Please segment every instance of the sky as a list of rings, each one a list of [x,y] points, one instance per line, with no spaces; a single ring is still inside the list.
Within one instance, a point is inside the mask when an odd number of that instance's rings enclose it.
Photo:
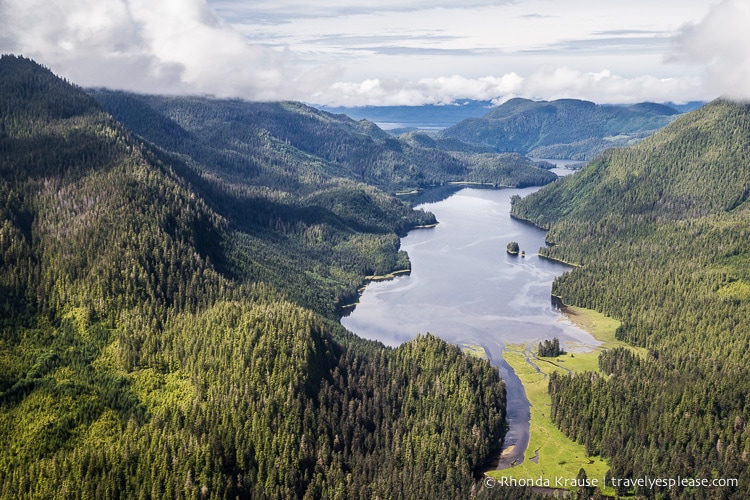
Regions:
[[[374,7],[350,0],[0,0],[0,52],[30,57],[82,87],[104,87],[159,94],[194,94],[257,100],[297,100],[316,105],[336,106],[454,104],[470,98],[500,103],[515,96],[536,99],[580,98],[605,103],[708,101],[720,96],[750,101],[750,0],[482,0],[379,0]]]

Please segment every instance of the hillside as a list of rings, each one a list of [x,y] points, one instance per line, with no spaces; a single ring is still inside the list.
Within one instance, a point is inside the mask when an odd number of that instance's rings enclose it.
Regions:
[[[504,433],[505,390],[496,369],[427,334],[394,350],[354,338],[334,321],[336,305],[369,275],[409,265],[398,249],[397,232],[432,219],[377,189],[329,174],[324,182],[310,181],[319,171],[299,170],[280,161],[275,164],[277,176],[252,169],[264,182],[252,185],[251,156],[241,157],[183,133],[168,120],[154,120],[183,149],[154,148],[112,118],[90,96],[26,58],[0,57],[0,498],[280,498],[465,497],[476,485],[471,473],[482,464]],[[227,162],[203,171],[205,159],[223,155]]]
[[[750,391],[750,278],[749,270],[750,206],[747,201],[750,183],[750,109],[747,105],[718,100],[684,116],[637,145],[605,153],[576,174],[513,204],[513,215],[550,229],[543,255],[580,265],[556,281],[552,290],[568,304],[595,309],[622,321],[617,338],[648,349],[649,355],[640,359],[621,349],[600,356],[600,368],[609,375],[606,379],[590,375],[551,378],[549,390],[553,401],[552,418],[565,433],[611,460],[611,477],[714,477],[739,479],[739,486],[717,489],[678,488],[670,492],[671,498],[748,498],[750,441],[746,423],[750,417],[747,395]]]
[[[481,117],[466,119],[440,132],[438,137],[456,139],[472,144],[489,147],[498,152],[514,152],[534,157],[582,160],[589,160],[605,149],[633,144],[671,122],[678,113],[673,107],[652,103],[642,103],[629,106],[605,106],[582,100],[566,99],[551,101],[538,101],[516,98],[508,101]]]
[[[365,119],[379,124],[384,128],[388,130],[395,128],[431,129],[448,127],[464,119],[483,116],[492,106],[490,101],[465,100],[459,103],[440,105],[433,104],[414,106],[372,106],[350,107],[321,107],[321,109],[334,114],[344,114],[358,120]]]
[[[439,185],[449,182],[474,181],[476,164],[471,156],[453,154],[447,150],[393,137],[368,121],[355,121],[344,115],[335,115],[295,102],[265,103],[186,97],[147,96],[93,89],[90,93],[108,112],[140,136],[163,149],[189,156],[219,177],[304,195],[330,183],[331,178],[344,178],[373,185],[391,193]],[[540,169],[530,160],[508,162],[506,157],[498,155],[493,162],[503,167],[493,175],[485,172],[480,176],[490,184],[516,186],[520,183],[542,185],[551,182],[556,176]]]

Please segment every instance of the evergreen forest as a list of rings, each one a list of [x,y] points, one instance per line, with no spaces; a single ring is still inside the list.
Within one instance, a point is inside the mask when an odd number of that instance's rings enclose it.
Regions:
[[[497,154],[485,148],[477,148],[457,140],[435,141],[423,134],[409,134],[401,138],[394,137],[367,120],[355,121],[344,115],[327,113],[297,102],[278,102],[264,103],[189,97],[149,96],[99,89],[90,94],[118,121],[157,147],[187,157],[203,165],[203,169],[226,180],[269,190],[306,195],[330,185],[332,179],[347,179],[375,186],[389,193],[405,192],[452,183],[481,183],[496,187],[502,186],[519,187],[543,185],[558,178],[545,167],[517,154]]]
[[[579,160],[590,160],[606,149],[634,144],[673,121],[679,112],[671,106],[647,102],[627,106],[599,105],[592,102],[575,99],[562,99],[551,101],[535,101],[515,97],[498,106],[483,116],[467,118],[439,132],[438,137],[444,140],[452,139],[488,148],[496,152],[513,152],[534,157]]]
[[[431,214],[415,210],[383,189],[414,184],[461,180],[467,165],[440,150],[419,150],[386,136],[373,125],[319,112],[298,103],[253,104],[205,99],[147,97],[97,90],[89,94],[29,59],[7,55],[0,58],[0,498],[469,498],[532,498],[535,494],[521,490],[488,491],[475,476],[498,446],[505,432],[505,387],[495,368],[426,333],[395,349],[354,337],[337,322],[339,307],[352,300],[367,277],[409,268],[408,257],[399,250],[399,235],[413,227],[436,222]],[[312,130],[327,130],[327,140]]]
[[[555,281],[552,291],[566,303],[597,310],[622,322],[616,337],[644,350],[643,357],[623,348],[607,351],[598,358],[602,374],[552,375],[548,386],[552,399],[551,418],[569,437],[585,445],[588,452],[610,460],[610,477],[622,479],[648,477],[737,480],[737,484],[709,488],[686,485],[653,488],[618,486],[617,493],[669,499],[716,498],[750,498],[750,228],[750,105],[720,99],[683,116],[633,147],[609,150],[575,174],[522,199],[514,199],[512,215],[549,230],[544,255],[576,266]]]

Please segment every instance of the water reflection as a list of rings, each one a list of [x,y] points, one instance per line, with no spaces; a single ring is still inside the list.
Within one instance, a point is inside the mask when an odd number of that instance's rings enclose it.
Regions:
[[[510,198],[513,194],[527,195],[536,188],[523,189],[491,190],[465,188],[442,202],[424,204],[419,206],[434,213],[440,222],[435,228],[414,230],[402,240],[402,249],[408,252],[412,263],[412,274],[391,281],[372,283],[367,287],[354,311],[341,321],[347,328],[361,336],[395,346],[414,337],[418,333],[428,331],[452,342],[459,343],[491,340],[502,343],[519,343],[557,336],[562,340],[580,341],[586,333],[560,321],[561,315],[551,306],[550,293],[552,280],[567,270],[567,266],[539,258],[537,249],[544,244],[544,232],[509,218]],[[526,257],[508,255],[505,247],[509,241],[517,241]]]
[[[430,332],[453,344],[482,346],[506,382],[508,393],[508,420],[510,427],[503,446],[517,445],[499,466],[506,466],[513,461],[522,461],[528,442],[529,404],[519,380],[501,358],[504,344],[534,343],[546,338],[558,337],[561,342],[569,341],[596,344],[594,337],[565,321],[551,303],[550,292],[553,279],[567,270],[567,266],[538,257],[538,248],[544,245],[544,231],[510,218],[510,198],[516,194],[524,196],[539,188],[493,190],[464,188],[442,201],[422,204],[418,207],[434,212],[439,222],[436,228],[413,230],[402,241],[402,249],[408,252],[412,265],[412,274],[389,281],[369,283],[353,313],[341,320],[343,325],[359,336],[395,346],[412,339],[419,333]],[[510,240],[518,242],[526,257],[508,255],[505,247]]]

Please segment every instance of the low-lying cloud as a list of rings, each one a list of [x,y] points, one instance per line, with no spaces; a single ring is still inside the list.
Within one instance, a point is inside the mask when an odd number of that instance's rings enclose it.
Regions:
[[[612,74],[607,70],[597,73],[585,73],[567,67],[543,66],[528,76],[510,73],[500,77],[489,76],[481,78],[471,79],[458,76],[422,79],[416,82],[371,79],[360,83],[336,83],[326,90],[310,96],[310,102],[322,105],[347,107],[389,105],[399,105],[450,104],[461,99],[491,100],[498,104],[514,97],[551,100],[565,98],[587,99],[595,102],[612,104],[651,101],[657,102],[703,100],[706,96],[699,78],[660,79],[650,76],[627,78]]]
[[[678,38],[679,47],[678,58],[703,65],[705,74],[705,85],[714,92],[730,98],[746,101],[750,100],[750,40],[750,4],[745,0],[725,0],[712,8],[708,15],[700,23],[684,26]]]
[[[513,97],[548,99],[579,98],[605,103],[704,100],[721,94],[750,100],[750,59],[746,48],[750,46],[750,6],[742,0],[723,0],[702,22],[683,28],[678,39],[680,59],[705,66],[705,80],[697,77],[658,78],[653,76],[621,76],[607,70],[588,72],[565,66],[543,66],[522,74],[510,72],[503,75],[472,78],[457,75],[416,80],[376,78],[355,82],[342,81],[343,67],[334,65],[313,67],[292,49],[254,44],[217,15],[207,0],[0,0],[0,52],[32,57],[80,86],[105,87],[148,93],[177,94],[199,94],[255,100],[293,99],[321,105],[340,106],[449,104],[462,99],[493,100],[498,103]],[[474,0],[480,6],[490,0]]]
[[[102,86],[150,93],[201,94],[263,100],[293,98],[322,84],[328,84],[338,73],[319,68],[313,73],[301,75],[293,70],[295,61],[291,53],[249,44],[245,38],[220,19],[204,0],[33,0],[1,0],[0,6],[0,52],[21,54],[43,63],[59,74],[83,86]]]

